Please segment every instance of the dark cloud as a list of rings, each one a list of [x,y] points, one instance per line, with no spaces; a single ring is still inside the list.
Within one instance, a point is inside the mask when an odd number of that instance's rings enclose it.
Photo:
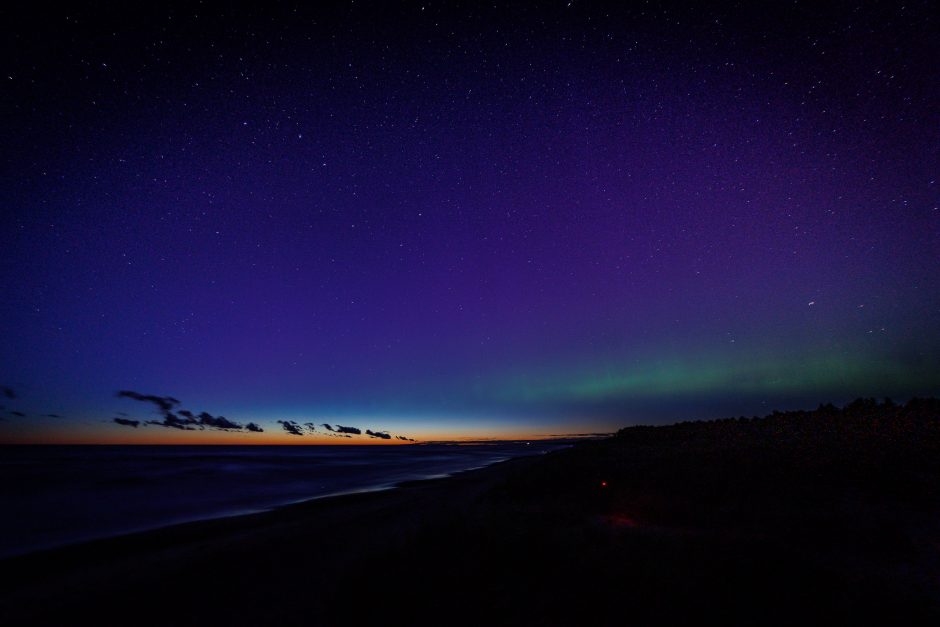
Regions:
[[[47,414],[46,417],[55,418],[60,418],[63,416],[53,413],[49,413],[51,414]]]
[[[374,438],[378,438],[388,440],[392,438],[390,434],[386,432],[376,432],[367,429],[365,433],[369,436]]]
[[[298,436],[303,436],[302,426],[297,423],[293,421],[278,420],[277,422],[282,425],[283,429],[290,434]]]
[[[14,411],[12,410],[8,412],[12,415],[20,417],[27,417],[27,414],[24,413],[19,411]]]
[[[148,424],[183,430],[197,430],[191,425],[199,423],[194,419],[186,418],[182,418],[171,412],[166,412],[162,421],[153,420],[145,422]]]
[[[243,428],[241,424],[232,421],[222,416],[213,416],[205,412],[199,413],[199,424],[205,426],[222,430],[239,430]]]
[[[403,436],[397,436],[397,439],[404,441],[415,442],[415,440],[414,439]]]
[[[134,427],[132,428],[137,428],[141,421],[118,417],[113,419],[113,423],[114,422],[120,425]]]
[[[313,423],[307,422],[309,423],[304,423],[304,427],[311,432],[316,432],[316,425]]]
[[[5,386],[1,386],[0,390],[5,397],[9,399],[16,399],[17,397],[15,393],[11,388]]]
[[[149,395],[127,390],[122,390],[117,393],[117,397],[129,398],[135,400],[152,403],[158,407],[162,413],[166,413],[171,411],[180,401],[172,397],[167,396],[163,397],[154,395]]]
[[[350,427],[339,425],[331,425],[323,422],[322,426],[331,433],[325,434],[334,437],[341,437],[350,438],[354,435],[361,435],[362,431],[355,427]]]
[[[198,414],[186,409],[175,409],[181,403],[178,399],[168,396],[149,395],[127,390],[117,392],[118,397],[126,398],[151,403],[156,406],[163,416],[163,420],[149,420],[143,424],[160,426],[182,430],[197,430],[212,429],[228,431],[235,431],[245,429],[250,432],[260,433],[264,430],[255,423],[244,425],[222,416],[214,416],[206,411]]]
[[[243,426],[222,416],[214,416],[206,412],[202,412],[197,416],[192,412],[188,410],[180,410],[175,413],[170,411],[164,412],[164,419],[161,421],[148,421],[147,424],[150,424],[183,430],[190,430],[210,428],[220,430],[241,430]]]

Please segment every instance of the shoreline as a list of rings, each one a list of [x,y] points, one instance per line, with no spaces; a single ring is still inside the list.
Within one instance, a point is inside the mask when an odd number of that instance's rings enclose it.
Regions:
[[[349,524],[361,524],[373,530],[385,527],[390,523],[397,528],[415,525],[436,503],[448,505],[480,493],[503,476],[508,468],[529,465],[550,453],[509,458],[480,467],[459,471],[446,476],[407,480],[383,489],[362,490],[312,498],[256,512],[192,521],[9,556],[0,560],[0,622],[7,624],[29,624],[29,613],[17,609],[48,602],[49,586],[74,591],[70,596],[55,599],[66,605],[81,601],[90,589],[105,589],[115,583],[135,578],[142,570],[172,568],[214,553],[222,553],[246,544],[262,545],[272,539],[299,532],[327,537]],[[378,513],[391,514],[381,520],[370,522]]]
[[[57,545],[32,549],[26,552],[0,556],[0,573],[7,561],[26,560],[46,554],[58,554],[81,550],[87,545],[104,545],[121,542],[132,542],[138,537],[153,535],[174,534],[174,530],[202,525],[213,525],[224,521],[278,514],[296,508],[304,508],[312,503],[387,492],[403,489],[419,488],[433,482],[444,481],[471,473],[485,470],[498,465],[529,457],[542,457],[541,454],[519,456],[502,459],[480,466],[476,466],[448,473],[413,479],[408,479],[394,483],[358,488],[309,497],[264,508],[196,518],[128,531],[106,536],[84,539]]]
[[[5,519],[0,527],[0,560],[179,525],[256,514],[314,500],[364,492],[386,491],[408,481],[443,477],[517,457],[553,450],[548,446],[531,451],[523,447],[453,453],[433,449],[413,454],[368,455],[359,451],[350,454],[325,452],[319,446],[310,453],[272,450],[258,455],[240,448],[227,447],[218,458],[215,451],[204,447],[178,458],[178,452],[137,455],[135,450],[120,446],[118,453],[99,457],[84,447],[65,455],[33,453],[12,457],[13,475],[7,475],[1,500],[16,517]],[[13,487],[17,478],[33,489]],[[40,477],[49,483],[33,484]]]

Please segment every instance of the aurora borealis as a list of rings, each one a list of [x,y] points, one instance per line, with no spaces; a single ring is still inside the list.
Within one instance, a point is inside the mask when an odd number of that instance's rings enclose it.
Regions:
[[[0,442],[291,441],[279,422],[348,424],[422,439],[525,437],[613,430],[627,424],[755,414],[865,396],[907,397],[940,393],[940,158],[936,21],[928,3],[685,7],[568,2],[506,3],[272,4],[246,9],[182,5],[131,11],[86,8],[3,16],[3,245],[0,249],[0,383],[16,393],[1,404]],[[125,389],[182,399],[186,407],[265,428],[258,434],[121,426],[113,418],[152,420],[151,409],[115,395]]]

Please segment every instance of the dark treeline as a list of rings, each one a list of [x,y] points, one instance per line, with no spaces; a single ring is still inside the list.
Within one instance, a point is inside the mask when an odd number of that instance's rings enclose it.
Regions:
[[[703,421],[688,421],[661,427],[635,426],[620,429],[616,435],[621,438],[650,437],[656,434],[668,438],[705,432],[734,434],[764,435],[774,437],[797,438],[802,434],[822,435],[828,433],[850,435],[854,437],[881,434],[913,435],[925,429],[929,431],[940,429],[940,398],[914,398],[903,404],[898,404],[888,398],[881,401],[874,398],[859,398],[840,408],[830,403],[820,405],[816,410],[775,411],[764,417],[742,417]]]

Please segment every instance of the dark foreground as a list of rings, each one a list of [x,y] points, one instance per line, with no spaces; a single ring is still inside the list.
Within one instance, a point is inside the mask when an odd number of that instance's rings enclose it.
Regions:
[[[746,419],[623,430],[617,437],[534,458],[518,459],[446,479],[416,483],[392,491],[327,499],[256,515],[187,525],[0,562],[0,624],[100,625],[501,624],[639,625],[648,624],[940,624],[940,408],[936,401],[913,401],[904,407],[858,401],[847,408]]]

